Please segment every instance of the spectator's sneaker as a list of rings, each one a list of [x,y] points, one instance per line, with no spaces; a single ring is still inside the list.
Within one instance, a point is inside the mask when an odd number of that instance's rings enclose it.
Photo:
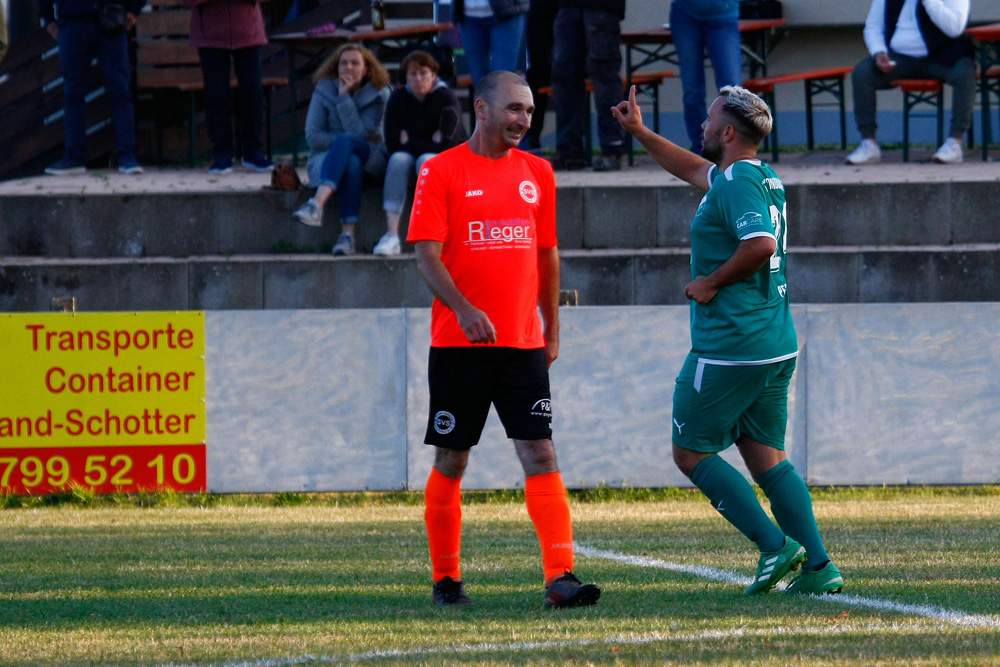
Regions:
[[[220,175],[229,174],[233,172],[232,160],[227,158],[220,158],[216,157],[209,169],[209,174]]]
[[[784,547],[776,552],[762,553],[759,559],[756,574],[753,582],[744,592],[745,596],[768,592],[784,577],[791,571],[798,569],[800,565],[806,558],[805,549],[797,542],[786,536]]]
[[[243,166],[262,173],[271,171],[274,167],[274,164],[262,155],[258,153],[253,155],[243,157],[241,163]]]
[[[387,231],[381,238],[372,251],[374,255],[389,256],[398,255],[401,251],[399,235]]]
[[[304,224],[311,226],[318,227],[322,225],[323,210],[314,199],[311,198],[298,209],[291,214]]]
[[[548,159],[555,171],[572,171],[584,169],[586,165],[585,160],[581,157],[569,157],[558,154]]]
[[[617,171],[621,169],[621,157],[616,155],[602,155],[594,159],[593,164],[593,171],[598,172]]]
[[[434,585],[432,595],[435,606],[471,606],[474,604],[464,591],[463,581],[454,581],[451,577],[445,577]]]
[[[844,586],[844,580],[839,570],[832,562],[828,562],[824,567],[817,571],[802,570],[801,574],[793,580],[785,591],[789,593],[812,594],[821,594],[828,593],[833,594],[840,593]]]
[[[594,584],[582,584],[571,572],[567,572],[563,575],[553,580],[546,586],[544,607],[553,608],[564,608],[593,605],[597,603],[602,590]]]
[[[939,148],[932,157],[933,162],[944,164],[957,164],[963,162],[963,149],[960,141],[950,136]]]
[[[355,241],[353,235],[342,232],[339,236],[332,250],[332,254],[335,256],[345,256],[355,254]]]
[[[43,172],[48,175],[59,175],[80,174],[85,173],[86,169],[84,163],[78,161],[67,157],[64,157],[56,163],[46,168]]]
[[[872,139],[864,138],[855,150],[848,155],[845,160],[846,164],[853,165],[880,162],[881,158],[881,152],[878,143]]]
[[[121,174],[136,175],[141,174],[145,171],[133,154],[128,156],[120,156],[118,169]]]

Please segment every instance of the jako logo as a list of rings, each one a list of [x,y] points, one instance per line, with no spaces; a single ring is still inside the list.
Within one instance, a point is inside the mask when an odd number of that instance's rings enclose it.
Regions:
[[[551,399],[542,399],[535,402],[530,411],[530,414],[536,416],[551,417]]]
[[[466,191],[465,198],[480,196],[484,195],[482,190],[468,190],[470,191]]]
[[[434,420],[434,428],[436,432],[443,435],[451,432],[455,426],[455,418],[450,412],[444,411],[440,411],[436,413]]]
[[[519,185],[519,194],[524,200],[530,204],[537,202],[537,190],[535,185],[531,182],[526,180]]]

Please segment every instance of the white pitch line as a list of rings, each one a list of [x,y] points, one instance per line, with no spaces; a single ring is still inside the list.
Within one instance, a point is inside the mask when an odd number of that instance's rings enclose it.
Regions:
[[[591,646],[638,646],[664,642],[688,643],[746,637],[803,636],[826,636],[876,632],[886,634],[924,633],[930,630],[947,631],[953,626],[941,624],[930,626],[918,623],[892,623],[888,624],[847,622],[833,627],[799,628],[784,627],[756,628],[739,628],[727,631],[711,630],[699,633],[681,634],[654,632],[639,634],[618,634],[591,640],[561,640],[442,645],[405,649],[387,649],[339,656],[333,655],[320,656],[312,655],[222,663],[219,667],[295,667],[302,665],[322,663],[329,664],[352,663],[430,655],[462,655],[586,647]],[[172,663],[166,667],[178,667]]]
[[[967,627],[1000,627],[1000,618],[984,615],[975,615],[931,605],[906,604],[848,594],[810,596],[816,599],[836,603],[914,615],[940,620],[955,625]],[[652,558],[630,555],[598,549],[576,544],[575,551],[578,555],[606,559],[641,567],[661,569],[688,574],[715,581],[748,585],[751,579],[734,572],[709,567],[678,564]]]

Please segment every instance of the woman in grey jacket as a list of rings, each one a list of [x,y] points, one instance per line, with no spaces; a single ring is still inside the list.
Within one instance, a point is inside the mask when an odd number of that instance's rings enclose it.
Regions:
[[[305,129],[310,155],[307,165],[310,183],[318,186],[316,195],[292,214],[306,225],[321,226],[324,206],[334,192],[340,192],[338,201],[341,217],[342,231],[333,249],[333,255],[349,255],[355,252],[354,230],[358,220],[364,178],[380,179],[385,175],[387,152],[381,132],[381,126],[385,108],[390,93],[388,73],[369,50],[357,44],[345,44],[321,65],[313,77],[317,83],[309,108]]]

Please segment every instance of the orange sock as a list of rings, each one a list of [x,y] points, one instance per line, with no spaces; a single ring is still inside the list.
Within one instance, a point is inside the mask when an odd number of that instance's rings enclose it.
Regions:
[[[525,484],[525,491],[527,510],[537,532],[542,551],[542,563],[546,582],[573,569],[574,559],[572,525],[567,494],[560,471],[527,477]]]
[[[425,489],[425,522],[427,530],[432,568],[432,578],[435,583],[447,576],[457,581],[462,578],[459,565],[461,540],[461,507],[460,486],[461,480],[447,477],[433,467]]]

